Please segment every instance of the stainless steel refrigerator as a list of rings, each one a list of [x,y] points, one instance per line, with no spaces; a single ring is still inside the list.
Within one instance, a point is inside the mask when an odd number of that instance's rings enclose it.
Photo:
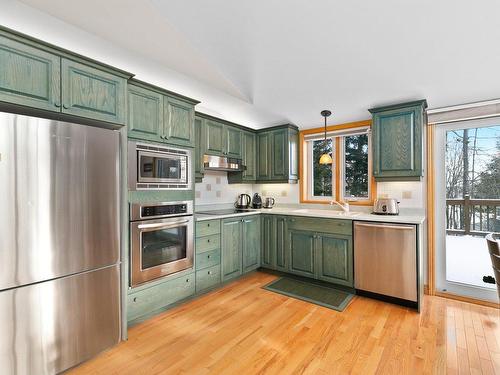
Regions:
[[[120,333],[119,178],[119,136],[117,131],[7,113],[0,113],[0,374],[54,374],[80,363],[119,341]]]

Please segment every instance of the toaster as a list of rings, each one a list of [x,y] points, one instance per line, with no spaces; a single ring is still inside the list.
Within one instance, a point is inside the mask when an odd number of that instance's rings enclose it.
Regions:
[[[391,198],[380,198],[375,200],[373,211],[374,214],[385,215],[398,215],[399,213],[399,203],[397,199]]]

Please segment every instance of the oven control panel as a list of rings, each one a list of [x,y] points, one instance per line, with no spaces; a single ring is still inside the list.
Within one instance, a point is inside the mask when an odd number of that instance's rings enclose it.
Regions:
[[[176,216],[193,215],[193,201],[181,201],[179,202],[163,202],[142,204],[138,203],[132,203],[130,206],[130,221],[135,221],[147,219],[167,218]]]
[[[187,204],[177,204],[173,205],[151,206],[142,207],[141,217],[145,218],[150,217],[165,216],[179,214],[187,214]]]

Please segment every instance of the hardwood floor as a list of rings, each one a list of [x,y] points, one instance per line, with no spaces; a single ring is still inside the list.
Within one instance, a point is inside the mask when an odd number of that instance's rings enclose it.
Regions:
[[[202,297],[179,306],[130,329],[128,340],[74,369],[71,374],[293,374],[375,374],[500,374],[500,310],[427,295],[421,315],[409,309],[357,296],[342,313],[264,290],[262,286],[273,280],[275,276],[259,272],[250,275]]]

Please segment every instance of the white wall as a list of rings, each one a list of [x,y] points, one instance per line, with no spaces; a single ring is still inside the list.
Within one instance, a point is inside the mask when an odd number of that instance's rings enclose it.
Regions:
[[[381,182],[377,183],[377,196],[383,198],[389,197],[398,199],[400,202],[400,208],[415,208],[424,209],[426,205],[425,198],[425,183],[421,181],[409,181],[407,182]]]

